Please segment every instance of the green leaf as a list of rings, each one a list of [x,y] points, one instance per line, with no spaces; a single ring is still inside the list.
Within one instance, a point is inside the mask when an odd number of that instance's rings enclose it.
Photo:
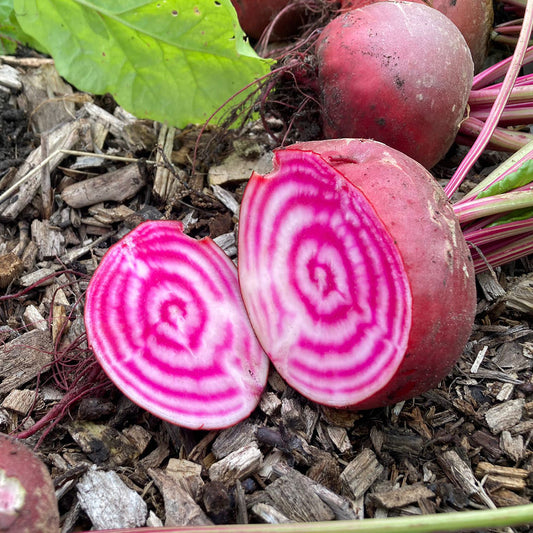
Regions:
[[[230,0],[74,0],[14,0],[16,14],[22,28],[45,46],[54,59],[59,73],[80,90],[96,94],[111,93],[120,105],[138,117],[154,119],[180,128],[192,123],[203,123],[215,110],[248,84],[269,71],[269,62],[258,57],[245,40]]]
[[[529,159],[522,164],[516,171],[508,174],[503,178],[497,181],[483,191],[478,194],[477,198],[487,197],[505,193],[509,191],[528,184],[533,180],[533,160]]]
[[[487,225],[487,227],[492,227],[497,226],[508,223],[533,218],[533,208],[529,207],[515,210],[499,218],[495,221]]]
[[[38,44],[26,34],[22,30],[15,16],[13,0],[0,0],[0,54],[12,54],[16,51],[18,44],[25,44],[42,51]]]

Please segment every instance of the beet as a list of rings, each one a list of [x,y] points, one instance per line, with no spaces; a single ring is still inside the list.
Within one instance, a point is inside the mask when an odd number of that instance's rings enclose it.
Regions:
[[[20,442],[4,434],[0,434],[0,531],[8,533],[57,533],[59,529],[59,513],[53,484],[46,466],[30,449]]]
[[[290,5],[292,0],[231,0],[237,14],[241,28],[250,37],[256,40],[260,38],[266,28],[279,13]],[[294,34],[303,21],[303,6],[297,6],[299,7],[287,9],[275,23],[271,36],[271,40],[282,39]]]
[[[172,423],[193,429],[219,429],[233,425],[248,416],[258,403],[267,378],[268,360],[258,343],[250,324],[240,295],[236,269],[233,263],[211,239],[196,240],[184,234],[181,221],[151,221],[141,224],[108,250],[92,278],[86,294],[85,321],[88,339],[97,359],[113,382],[133,401],[150,412]]]
[[[427,0],[408,0],[414,2],[428,5],[436,9],[448,17],[456,25],[463,35],[470,49],[476,71],[480,71],[487,56],[494,15],[492,0]],[[387,0],[342,0],[341,9],[345,10],[359,8],[369,4]]]
[[[473,65],[469,49],[459,30],[446,16],[428,6],[410,2],[391,2],[376,3],[341,14],[327,25],[317,43],[317,53],[324,133],[325,138],[360,137],[376,139],[405,153],[428,168],[436,164],[452,145],[463,117],[472,83]]]
[[[329,406],[362,409],[382,406],[415,396],[437,385],[446,376],[461,354],[472,328],[476,303],[474,274],[471,257],[452,208],[438,184],[423,167],[404,154],[376,141],[356,139],[304,142],[276,152],[273,171],[263,177],[254,173],[245,191],[240,212],[239,249],[239,277],[243,299],[259,341],[281,375],[293,387],[312,400]]]

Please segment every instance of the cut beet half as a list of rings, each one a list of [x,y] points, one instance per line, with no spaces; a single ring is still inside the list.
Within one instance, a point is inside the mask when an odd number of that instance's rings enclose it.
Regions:
[[[399,252],[390,234],[363,193],[317,154],[289,149],[275,153],[274,171],[265,176],[253,174],[245,191],[240,213],[239,244],[239,278],[244,302],[258,338],[278,371],[291,386],[313,401],[335,407],[355,405],[385,387],[400,365],[405,353],[411,325],[411,296],[408,278]]]
[[[182,223],[175,221],[144,222],[112,247],[103,258],[88,287],[85,309],[85,324],[90,345],[104,370],[121,391],[133,401],[158,417],[191,429],[217,429],[230,426],[245,418],[256,407],[267,378],[268,360],[253,332],[240,295],[236,267],[220,248],[210,239],[196,240],[184,234]]]

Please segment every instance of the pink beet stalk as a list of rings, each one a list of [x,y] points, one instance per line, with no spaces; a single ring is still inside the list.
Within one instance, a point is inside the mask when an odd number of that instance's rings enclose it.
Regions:
[[[462,350],[470,332],[475,310],[475,288],[468,250],[452,210],[438,184],[423,167],[404,154],[372,140],[342,139],[301,143],[276,153],[274,172],[264,176],[253,174],[241,203],[239,238],[239,277],[243,298],[257,336],[277,369],[290,385],[312,400],[330,406],[363,409],[389,404],[414,396],[436,385],[449,371]]]
[[[98,360],[111,379],[131,400],[156,415],[178,425],[196,429],[217,429],[232,425],[247,417],[257,404],[267,378],[268,360],[257,341],[247,317],[239,291],[236,268],[220,248],[209,239],[195,240],[185,235],[181,222],[159,221],[141,224],[107,252],[91,280],[86,296],[85,319],[88,338]]]

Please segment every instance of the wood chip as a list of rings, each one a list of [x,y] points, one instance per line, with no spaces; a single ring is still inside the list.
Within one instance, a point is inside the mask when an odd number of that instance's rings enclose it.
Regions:
[[[13,389],[2,402],[2,407],[25,417],[36,404],[36,391],[24,389],[26,390]]]
[[[518,435],[514,437],[512,435],[508,430],[503,430],[500,436],[500,447],[506,455],[510,457],[514,462],[518,463],[523,459],[525,454],[525,450],[524,439],[522,435]]]
[[[528,314],[533,314],[533,273],[529,273],[528,275],[523,277],[515,284],[511,286],[504,300],[507,307],[512,310]]]
[[[253,171],[263,175],[269,172],[272,168],[272,153],[267,153],[259,158],[250,160],[242,158],[237,153],[233,153],[220,165],[212,166],[208,172],[208,183],[212,186],[214,185],[219,186],[229,182],[244,181],[249,179]]]
[[[11,91],[16,92],[20,91],[22,88],[22,83],[20,73],[20,71],[9,65],[0,65],[0,85],[7,88]]]
[[[152,438],[152,435],[145,429],[141,426],[136,424],[132,426],[125,428],[122,432],[125,437],[134,445],[137,451],[140,456],[146,449]]]
[[[246,420],[220,432],[212,444],[212,451],[216,459],[222,459],[234,451],[241,448],[250,443],[256,442],[255,433],[256,435],[257,425]]]
[[[213,524],[200,507],[172,476],[158,469],[149,469],[148,472],[154,481],[161,493],[163,497],[165,509],[165,519],[164,524],[166,527],[173,526],[200,526]]]
[[[22,260],[16,255],[12,253],[8,253],[0,255],[0,288],[4,289],[6,288],[21,275],[25,268]]]
[[[139,454],[138,449],[127,437],[115,429],[107,425],[83,421],[78,421],[68,427],[69,433],[73,439],[92,462],[98,465],[118,466],[132,464]]]
[[[385,469],[378,461],[376,456],[372,450],[365,448],[359,455],[348,464],[341,474],[341,479],[345,487],[354,499],[357,499],[365,494],[366,492],[380,476]]]
[[[417,485],[407,485],[400,488],[382,492],[373,492],[370,496],[372,500],[376,505],[389,509],[401,508],[417,502],[422,499],[432,499],[435,495],[431,490],[423,485],[419,484]]]
[[[36,69],[26,71],[22,77],[23,92],[19,99],[19,104],[29,115],[34,131],[40,133],[49,131],[59,125],[70,121],[74,118],[75,108],[72,87],[60,77],[54,65],[45,64]]]
[[[41,171],[45,158],[40,146],[32,151],[24,163],[18,170],[13,180],[13,184],[0,196],[0,214],[10,220],[15,220],[26,206],[32,201],[41,184]],[[89,125],[86,121],[80,119],[75,121],[68,122],[48,134],[48,153],[50,154],[46,163],[49,172],[53,171],[67,155],[60,150],[73,148]]]
[[[67,186],[61,193],[61,197],[70,207],[79,208],[85,207],[107,201],[115,201],[120,202],[132,197],[144,186],[145,182],[137,164],[131,164],[114,171]]]
[[[84,475],[77,485],[78,499],[82,508],[90,519],[94,529],[98,530],[141,527],[145,525],[147,514],[147,505],[138,494],[127,486],[114,471],[105,472],[93,469]]]
[[[272,506],[264,503],[259,502],[251,507],[251,512],[259,518],[262,522],[270,524],[280,524],[294,522],[278,510]]]
[[[524,399],[517,399],[515,400],[510,400],[489,409],[485,414],[485,419],[491,430],[494,434],[499,434],[501,431],[510,429],[521,421],[525,403]]]
[[[256,443],[251,443],[231,453],[219,461],[213,464],[209,469],[209,478],[214,481],[220,481],[224,483],[230,483],[243,478],[255,472],[260,468],[262,460],[262,454]]]
[[[53,360],[54,348],[50,334],[46,331],[34,330],[24,334],[19,337],[0,347],[0,394],[4,394],[26,383],[37,376],[42,371],[47,370],[48,366]]]
[[[455,450],[449,450],[436,457],[439,464],[449,479],[468,496],[476,495],[486,505],[490,508],[495,508],[494,504],[479,482],[474,475],[471,468],[459,455]]]
[[[30,304],[24,309],[23,316],[23,321],[27,328],[31,330],[36,329],[43,331],[47,331],[49,328],[48,322],[34,305]]]
[[[331,508],[324,503],[316,493],[316,483],[297,471],[289,468],[281,477],[266,487],[266,491],[272,500],[275,508],[290,519],[299,522],[327,521],[333,520],[335,516]]]
[[[54,227],[47,221],[42,221],[35,219],[31,225],[31,233],[33,242],[37,245],[38,251],[38,255],[40,260],[61,256],[64,252],[64,248],[65,240],[62,231],[58,228]]]
[[[200,464],[190,461],[182,459],[170,458],[166,468],[165,473],[177,481],[181,488],[191,496],[194,500],[198,500],[204,486],[204,482],[201,476],[202,472],[202,467]]]

